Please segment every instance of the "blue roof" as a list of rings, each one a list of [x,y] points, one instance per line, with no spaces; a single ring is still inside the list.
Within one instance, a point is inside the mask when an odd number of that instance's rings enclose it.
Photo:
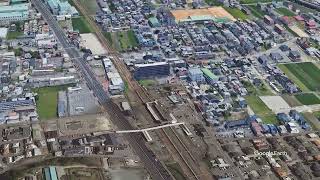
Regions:
[[[0,18],[11,17],[17,17],[28,18],[29,13],[27,11],[25,12],[9,12],[1,13],[0,11]]]
[[[190,67],[189,72],[191,75],[199,74],[203,74],[203,73],[200,68],[191,68]]]
[[[56,168],[52,166],[49,167],[50,171],[51,180],[58,180],[57,175]]]
[[[280,121],[285,122],[289,122],[290,120],[289,116],[287,114],[283,113],[278,113],[277,115],[277,119]]]
[[[270,131],[269,126],[265,124],[262,124],[261,127],[264,133],[269,133]]]
[[[51,178],[49,168],[44,168],[45,178],[45,180],[51,180]]]
[[[48,4],[51,9],[54,9],[59,7],[58,1],[54,0],[48,0]]]
[[[0,12],[3,13],[17,12],[21,12],[28,11],[29,9],[28,3],[24,3],[22,4],[18,4],[7,6],[0,6]]]
[[[157,18],[156,17],[152,17],[148,19],[149,21],[152,25],[153,26],[159,26],[160,24]]]
[[[8,110],[12,110],[18,107],[25,106],[35,105],[34,104],[32,100],[19,100],[17,101],[1,102],[0,105],[0,112],[3,112]]]
[[[253,121],[257,121],[257,117],[258,118],[256,115],[252,115],[248,117],[247,120],[247,121],[252,122]]]
[[[53,166],[49,166],[51,167],[44,168],[45,178],[45,180],[58,180],[57,175],[56,168]]]
[[[227,121],[225,125],[226,128],[231,128],[244,126],[248,126],[248,121],[246,120],[235,120],[233,121]]]

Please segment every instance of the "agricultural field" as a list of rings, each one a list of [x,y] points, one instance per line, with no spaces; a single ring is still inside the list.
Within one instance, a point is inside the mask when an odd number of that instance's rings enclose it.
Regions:
[[[73,29],[79,31],[79,33],[89,33],[93,32],[88,23],[85,19],[84,17],[79,17],[77,18],[72,18],[72,23]]]
[[[138,43],[134,33],[132,30],[128,30],[130,31],[112,32],[105,32],[104,35],[105,37],[112,46],[114,48],[119,51],[124,51],[129,50],[133,48],[138,46]]]
[[[279,65],[279,68],[292,80],[300,87],[302,91],[319,91],[320,89],[320,78],[319,73],[320,75],[320,70],[317,66],[310,62],[307,62],[303,63],[299,63],[283,64]]]
[[[308,121],[312,128],[312,129],[317,131],[320,130],[320,120],[319,122],[320,116],[319,116],[320,114],[316,114],[320,112],[310,113],[312,112],[306,112],[304,113],[303,114],[304,118]]]
[[[255,5],[248,5],[247,7],[249,8],[252,14],[253,15],[258,18],[263,18],[264,14],[265,15],[267,14],[264,12]]]
[[[234,18],[242,20],[248,19],[248,16],[243,12],[239,9],[238,8],[234,8],[224,7],[224,9],[234,17]]]
[[[290,17],[297,15],[296,14],[288,9],[286,8],[282,7],[280,8],[276,8],[276,10],[279,14]]]
[[[309,105],[320,104],[320,99],[313,93],[304,93],[300,94],[296,94],[295,97],[295,98],[299,101],[304,105]]]
[[[46,120],[54,118],[58,117],[57,116],[58,92],[62,90],[66,90],[68,86],[55,86],[53,87],[46,87],[33,89],[33,93],[34,92],[38,94],[37,98],[36,96],[37,112],[40,118],[40,120]]]
[[[287,94],[283,94],[282,97],[289,105],[291,107],[302,106],[303,104],[297,99],[295,98],[297,97]]]
[[[261,118],[264,123],[271,124],[278,124],[278,122],[275,115],[265,104],[258,96],[249,96],[245,97],[246,100],[248,105],[249,105],[256,115]]]

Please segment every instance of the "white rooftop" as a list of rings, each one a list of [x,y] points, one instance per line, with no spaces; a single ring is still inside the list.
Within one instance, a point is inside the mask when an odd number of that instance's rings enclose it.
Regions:
[[[6,38],[8,30],[8,28],[0,28],[0,38],[4,38],[2,39]]]
[[[144,64],[137,64],[134,66],[139,67],[146,67],[151,66],[164,65],[169,63],[166,62],[154,62],[156,63]]]

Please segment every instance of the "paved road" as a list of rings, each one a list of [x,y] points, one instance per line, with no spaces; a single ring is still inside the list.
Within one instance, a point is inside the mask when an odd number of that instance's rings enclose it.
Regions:
[[[64,31],[61,28],[43,1],[39,0],[31,0],[32,3],[41,14],[51,28],[58,40],[62,46],[66,51],[76,67],[82,75],[86,82],[88,87],[91,89],[101,105],[109,112],[111,120],[118,128],[125,130],[130,130],[134,128],[128,121],[124,116],[118,106],[114,103],[110,99],[100,83],[95,77],[94,73],[93,73],[88,65],[82,57],[78,49],[75,48],[69,43]],[[154,180],[168,180],[173,179],[167,171],[161,162],[156,159],[154,154],[146,147],[145,142],[141,133],[127,134],[126,137],[129,142],[131,147],[134,151],[139,157]]]
[[[293,110],[293,109],[298,111],[299,112],[315,112],[320,110],[320,105],[318,104],[314,104],[316,105],[306,105],[293,107],[287,108],[282,108],[281,110],[281,108],[277,110],[273,111],[276,113],[283,113],[281,112],[287,113],[291,110]]]

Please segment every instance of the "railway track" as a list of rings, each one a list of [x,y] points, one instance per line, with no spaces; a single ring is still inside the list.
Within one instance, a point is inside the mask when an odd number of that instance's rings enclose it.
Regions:
[[[162,138],[160,139],[166,142],[166,144],[172,144],[170,145],[174,148],[170,148],[171,153],[173,153],[178,156],[180,160],[178,161],[183,162],[184,166],[180,167],[185,171],[184,172],[189,180],[190,179],[200,180],[199,176],[194,170],[196,166],[193,167],[189,164],[191,164],[188,159],[191,159],[196,165],[197,161],[196,160],[182,141],[175,130],[174,129],[169,127],[170,128],[164,129],[160,129],[160,133],[158,130],[158,136]],[[148,102],[156,100],[149,96],[149,95],[146,89],[140,86],[140,89],[143,95],[138,96],[141,97],[143,96],[147,98],[141,99],[141,101],[145,103]],[[186,151],[187,155],[183,153],[185,153]],[[181,162],[180,164],[180,166],[181,166]]]
[[[187,147],[183,142],[177,133],[176,130],[171,127],[170,128],[162,129],[159,131],[157,131],[162,140],[166,141],[166,144],[170,144],[172,153],[178,156],[175,158],[179,159],[179,164],[183,170],[186,175],[188,179],[197,180],[206,180],[213,179],[209,172],[202,173],[199,167],[198,161],[196,159],[191,153]],[[120,54],[112,48],[98,26],[95,22],[93,18],[89,16],[86,9],[77,1],[73,0],[74,3],[80,11],[81,11],[85,18],[93,29],[98,38],[100,42],[107,50],[108,54],[112,56],[112,59],[111,59],[120,73],[122,78],[127,82],[129,87],[133,90],[142,104],[152,101],[155,101],[149,95],[145,88],[141,87],[138,82],[133,79],[130,72],[125,64],[120,58]]]

